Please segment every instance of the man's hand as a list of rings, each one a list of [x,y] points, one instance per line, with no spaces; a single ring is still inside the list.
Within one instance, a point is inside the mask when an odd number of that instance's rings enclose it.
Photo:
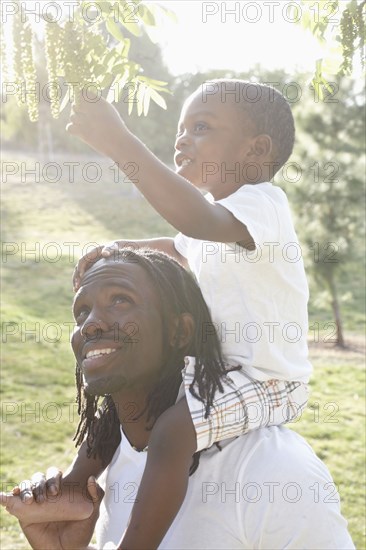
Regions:
[[[87,97],[83,95],[79,102],[73,105],[69,124],[65,127],[69,133],[78,137],[96,151],[109,157],[113,158],[120,147],[123,147],[123,141],[128,136],[129,132],[117,109],[101,97]]]
[[[86,548],[93,534],[95,524],[99,515],[99,507],[104,494],[102,490],[97,483],[94,477],[89,477],[87,486],[90,497],[89,510],[89,515],[83,519],[75,521],[50,521],[47,516],[53,515],[54,511],[52,507],[56,504],[46,500],[41,505],[33,500],[30,504],[22,500],[21,495],[0,493],[0,504],[6,507],[7,511],[18,519],[21,527],[25,535],[33,549],[40,550],[46,549],[53,550],[74,550]],[[63,507],[72,506],[68,500],[69,496],[64,495],[59,498],[57,506]]]

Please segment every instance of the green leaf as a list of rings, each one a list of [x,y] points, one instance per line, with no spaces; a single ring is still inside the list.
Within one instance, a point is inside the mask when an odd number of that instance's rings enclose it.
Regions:
[[[150,88],[150,95],[152,100],[158,105],[165,110],[167,109],[166,101],[165,100],[157,91],[152,88]]]
[[[125,38],[124,42],[123,47],[121,50],[121,55],[122,55],[127,58],[128,58],[131,44],[131,40],[129,38]]]
[[[130,116],[132,114],[134,102],[131,97],[130,99],[129,97],[128,106],[128,115]]]
[[[103,14],[104,13],[110,14],[111,8],[111,2],[108,0],[97,1],[89,0],[83,0],[82,4],[83,6],[84,7],[94,5],[97,11],[101,10]]]
[[[114,60],[115,56],[115,52],[114,50],[110,50],[102,59],[101,61],[104,66],[108,66],[110,62],[111,62]]]
[[[115,75],[119,75],[123,73],[126,65],[125,63],[116,63],[115,65],[111,66],[111,67],[110,71]]]
[[[154,15],[151,9],[145,4],[140,3],[139,6],[139,12],[141,19],[144,23],[145,25],[150,26],[156,26],[156,20]]]
[[[127,17],[123,10],[117,10],[118,18],[120,23],[132,34],[137,37],[141,36],[142,32],[142,30],[137,22],[134,22],[133,19],[134,17],[132,13],[127,14]]]
[[[144,108],[144,100],[145,92],[146,88],[145,85],[140,83],[138,87],[138,90],[136,95],[137,101],[137,113],[139,117],[141,116]]]
[[[322,83],[325,88],[327,89],[330,94],[333,94],[334,91],[333,86],[331,86],[327,79],[326,80],[323,76],[322,81]]]
[[[169,9],[164,6],[157,4],[150,3],[149,5],[149,9],[154,13],[158,15],[159,15],[159,12],[162,12],[165,16],[169,18],[175,23],[177,23],[178,19],[176,13],[172,10]]]
[[[311,82],[314,88],[315,96],[322,101],[324,97],[323,89],[321,85],[322,84],[322,80],[315,77],[314,77]]]
[[[106,26],[109,33],[116,39],[120,42],[124,42],[124,37],[120,28],[116,22],[114,21],[113,17],[111,17],[106,20]]]
[[[106,97],[106,101],[109,103],[111,103],[115,101],[116,96],[116,92],[115,87],[119,79],[118,75],[114,80],[110,88]],[[118,100],[118,97],[117,98]]]
[[[105,68],[102,64],[96,63],[93,67],[93,73],[95,77],[99,77],[101,75],[105,72]]]
[[[142,76],[139,77],[139,80],[147,82],[150,86],[156,85],[159,86],[166,86],[168,83],[169,82],[156,80],[142,75]]]
[[[111,85],[113,81],[114,77],[110,72],[109,74],[101,75],[101,76],[97,81],[102,90],[103,90]]]
[[[121,24],[132,34],[137,37],[141,36],[142,35],[142,31],[138,24],[136,23],[129,22],[125,22],[121,21]]]
[[[151,94],[151,90],[150,88],[146,88],[145,90],[144,101],[143,112],[144,116],[147,116],[149,110],[150,104]]]

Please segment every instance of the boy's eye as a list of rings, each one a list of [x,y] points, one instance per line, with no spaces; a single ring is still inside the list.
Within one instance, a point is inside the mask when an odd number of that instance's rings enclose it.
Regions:
[[[199,122],[195,124],[194,129],[196,132],[200,132],[204,131],[208,129],[208,125],[207,124],[202,122]]]

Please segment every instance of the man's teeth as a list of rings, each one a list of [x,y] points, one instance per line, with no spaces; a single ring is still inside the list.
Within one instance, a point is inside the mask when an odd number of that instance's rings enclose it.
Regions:
[[[107,355],[115,351],[116,351],[116,349],[108,348],[104,348],[106,349],[101,349],[93,350],[89,351],[86,355],[86,358],[89,358],[95,356],[103,355]]]
[[[184,159],[181,164],[181,166],[185,166],[191,163],[192,162],[191,159]]]

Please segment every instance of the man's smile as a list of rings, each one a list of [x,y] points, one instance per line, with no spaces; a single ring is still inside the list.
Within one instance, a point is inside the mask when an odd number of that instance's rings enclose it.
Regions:
[[[89,351],[86,355],[86,357],[87,359],[91,357],[99,356],[100,355],[108,355],[111,353],[116,351],[116,349],[109,348],[106,348],[102,349],[97,349]]]
[[[81,365],[83,372],[85,372],[95,368],[103,367],[113,359],[119,348],[112,347],[108,347],[104,345],[106,347],[93,347],[85,352],[84,350],[82,356],[83,357]],[[87,344],[86,348],[90,348],[91,346]]]

